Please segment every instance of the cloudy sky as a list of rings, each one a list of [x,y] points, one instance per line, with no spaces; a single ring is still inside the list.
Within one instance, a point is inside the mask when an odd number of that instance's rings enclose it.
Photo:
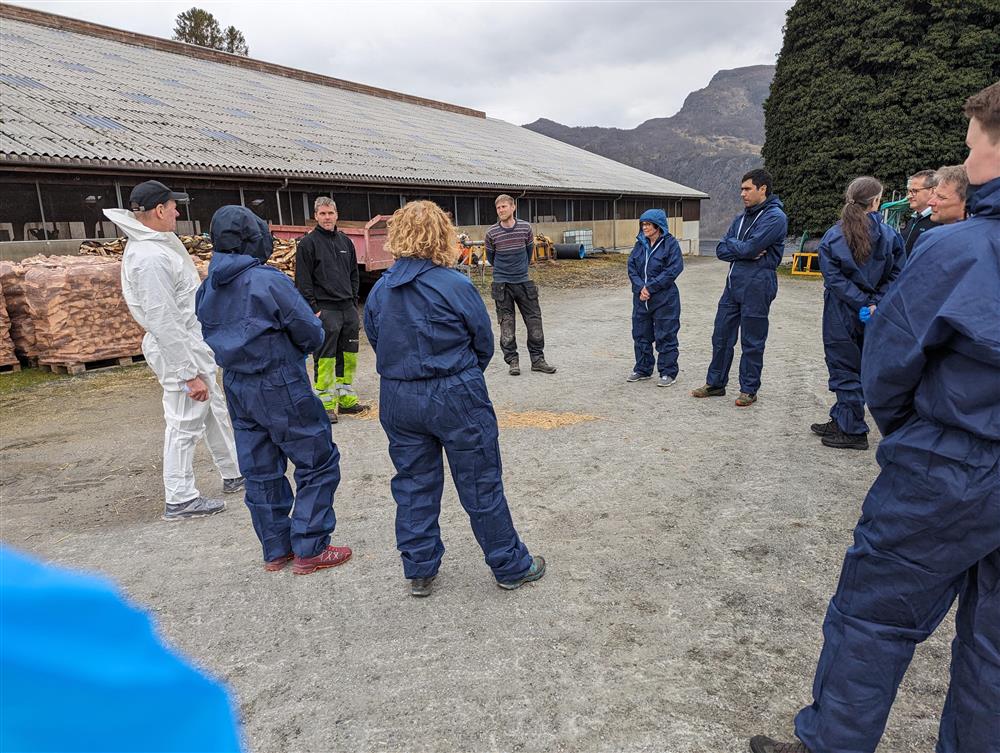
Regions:
[[[663,2],[522,2],[515,0],[492,2],[315,2],[275,1],[208,2],[161,0],[16,0],[15,4],[147,34],[170,38],[176,15],[195,5],[213,13],[223,27],[234,25],[245,34],[253,58],[484,110],[491,116],[522,125],[543,116],[570,125],[595,125],[631,128],[648,119],[676,114],[688,92],[705,87],[716,70],[759,64],[773,64],[781,44],[781,31],[791,0],[714,0]]]

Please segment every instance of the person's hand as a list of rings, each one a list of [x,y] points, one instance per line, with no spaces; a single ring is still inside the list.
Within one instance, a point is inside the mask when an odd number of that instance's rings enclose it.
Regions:
[[[866,324],[869,322],[876,310],[876,306],[872,305],[870,306],[862,306],[859,311],[859,319],[862,323]]]
[[[647,287],[644,286],[639,293],[639,297],[640,301],[646,301],[650,299],[650,294]]]
[[[321,316],[321,312],[320,311],[316,311],[315,314],[316,317],[320,317]]]
[[[202,380],[200,376],[199,376],[185,382],[187,389],[188,396],[192,399],[199,402],[207,401],[209,397],[209,392],[207,384]]]
[[[768,249],[766,248],[760,252],[755,258],[754,256],[755,260],[759,259],[766,255]]]

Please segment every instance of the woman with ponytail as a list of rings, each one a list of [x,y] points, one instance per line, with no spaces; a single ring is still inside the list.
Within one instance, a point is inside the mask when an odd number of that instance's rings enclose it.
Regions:
[[[825,358],[829,373],[829,389],[837,396],[828,422],[813,424],[810,429],[820,436],[824,445],[836,448],[867,449],[868,445],[861,380],[861,360],[866,322],[875,314],[878,304],[900,272],[903,261],[903,241],[895,230],[884,224],[878,211],[883,191],[883,185],[873,177],[863,176],[853,180],[847,188],[840,221],[826,232],[819,246],[819,260],[824,279],[823,337]]]

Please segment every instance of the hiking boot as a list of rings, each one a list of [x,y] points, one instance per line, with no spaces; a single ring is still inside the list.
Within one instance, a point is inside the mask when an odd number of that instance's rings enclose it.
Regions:
[[[634,371],[627,376],[626,381],[629,383],[633,383],[650,379],[652,374],[644,374]]]
[[[229,494],[236,493],[243,490],[245,487],[245,480],[243,476],[237,476],[239,477],[228,479],[223,479],[223,494]]]
[[[220,513],[225,510],[225,501],[218,499],[211,499],[199,496],[187,502],[175,504],[165,504],[164,512],[162,516],[162,520],[170,522],[208,516]]]
[[[813,433],[821,437],[830,435],[837,431],[838,427],[835,421],[832,419],[825,423],[817,423],[811,424],[810,429]]]
[[[351,406],[340,406],[338,409],[338,413],[343,414],[348,414],[348,415],[361,413],[365,410],[365,406],[360,403],[357,403]]]
[[[521,374],[519,365],[519,361],[515,360],[509,364],[509,376],[517,376]]]
[[[845,434],[838,426],[831,433],[821,437],[821,441],[824,446],[840,449],[846,449],[867,450],[869,446],[867,434]]]
[[[289,561],[293,560],[294,556],[291,552],[276,559],[265,562],[264,567],[265,571],[274,572],[282,570]]]
[[[672,385],[676,382],[676,379],[673,377],[662,375],[664,376],[660,376],[658,381],[657,386],[662,387],[668,387]]]
[[[748,407],[757,401],[757,395],[743,392],[742,391],[734,402],[737,407]]]
[[[751,753],[812,753],[803,743],[799,742],[789,743],[776,741],[768,737],[762,736],[755,736],[750,741],[750,747]]]
[[[518,588],[523,584],[539,580],[545,574],[546,566],[544,557],[540,556],[532,557],[532,562],[527,572],[520,578],[516,580],[507,582],[497,581],[497,585],[501,588],[507,590],[513,590]]]
[[[542,358],[532,363],[531,370],[537,372],[549,374],[555,373],[557,369],[546,362],[544,358]]]
[[[321,569],[334,567],[342,564],[349,560],[353,551],[348,547],[340,547],[328,546],[314,557],[303,558],[295,556],[293,562],[293,573],[297,575],[309,574]]]
[[[716,387],[706,384],[701,387],[695,389],[690,392],[691,396],[697,398],[706,398],[726,395],[726,387]]]
[[[326,412],[331,424],[335,424],[338,423],[338,413],[336,409],[327,409]]]
[[[414,597],[426,597],[431,595],[433,581],[436,576],[431,576],[426,578],[418,578],[410,579],[410,594]]]

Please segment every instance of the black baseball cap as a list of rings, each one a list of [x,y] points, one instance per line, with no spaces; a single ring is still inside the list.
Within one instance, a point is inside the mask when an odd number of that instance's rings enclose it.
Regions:
[[[139,184],[133,188],[129,198],[129,207],[132,212],[152,210],[160,204],[164,204],[173,199],[177,203],[186,203],[190,200],[186,193],[174,192],[161,182],[153,180],[149,180]]]

